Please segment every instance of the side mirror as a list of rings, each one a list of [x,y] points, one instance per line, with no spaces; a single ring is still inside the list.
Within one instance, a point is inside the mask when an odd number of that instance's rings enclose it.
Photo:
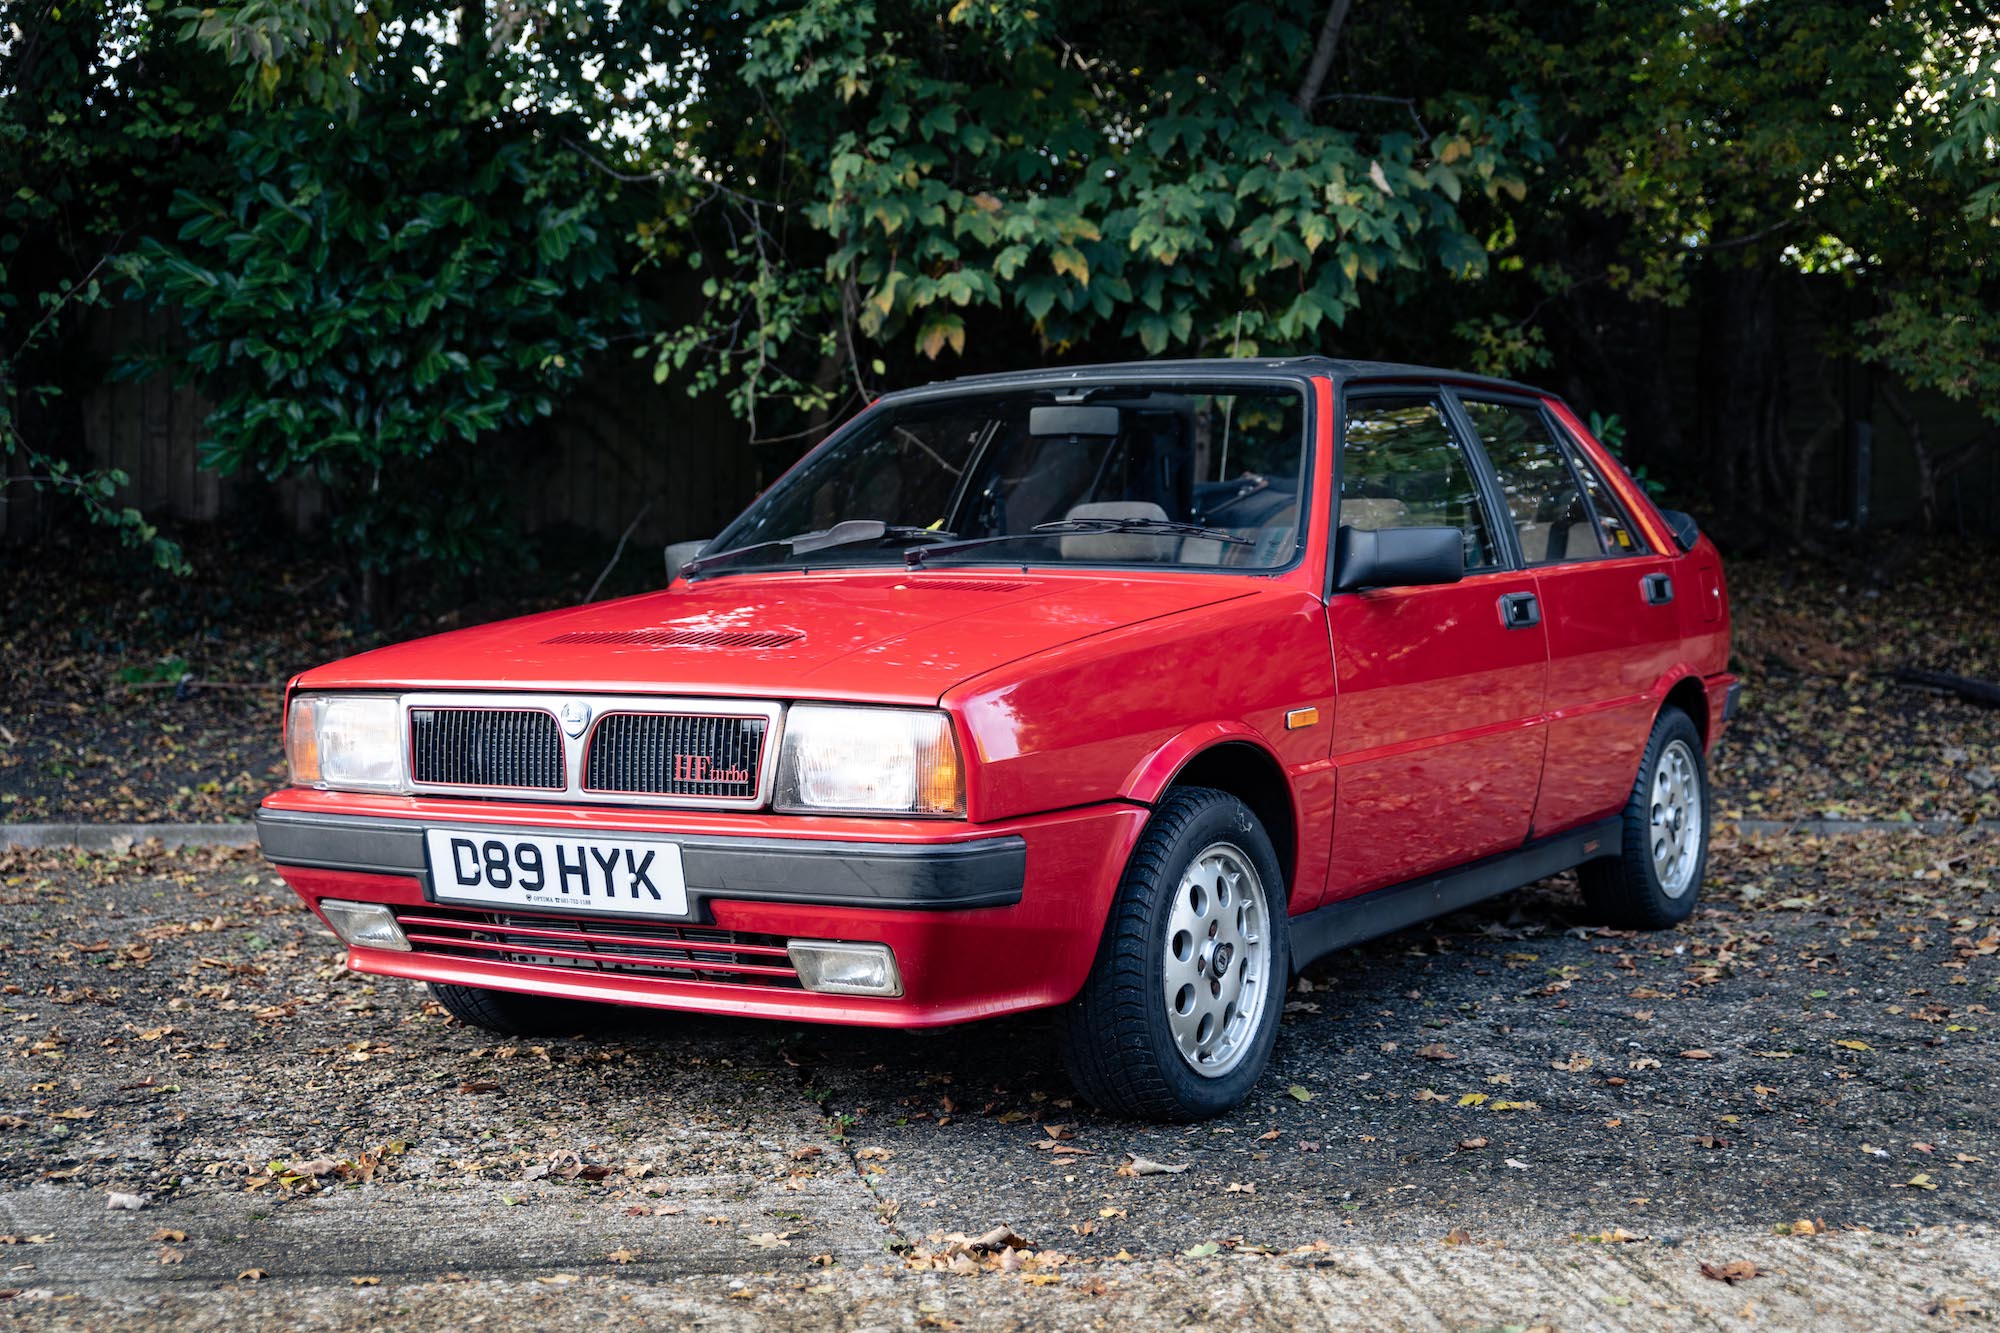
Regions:
[[[1337,530],[1335,542],[1334,591],[1351,591],[1364,588],[1430,585],[1456,583],[1464,577],[1464,535],[1456,527],[1412,527],[1369,530],[1344,525]]]
[[[1669,510],[1661,510],[1660,514],[1683,553],[1691,551],[1699,540],[1700,530],[1694,518],[1683,511]]]
[[[699,539],[671,544],[664,548],[664,558],[667,581],[670,584],[679,576],[682,566],[698,556],[711,539]]]

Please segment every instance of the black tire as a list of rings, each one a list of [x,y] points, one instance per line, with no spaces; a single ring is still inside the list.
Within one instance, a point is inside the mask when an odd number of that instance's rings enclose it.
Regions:
[[[457,1020],[502,1036],[551,1036],[587,1033],[602,1026],[612,1016],[615,1006],[530,994],[433,982],[428,985],[433,998]]]
[[[1685,920],[1693,911],[1702,889],[1709,847],[1712,803],[1700,734],[1691,719],[1678,707],[1663,708],[1650,735],[1623,817],[1622,850],[1618,856],[1587,863],[1578,870],[1585,903],[1598,920],[1626,929],[1664,929]],[[1655,858],[1654,793],[1660,766],[1677,754],[1692,772],[1692,780],[1699,799],[1699,816],[1684,823],[1699,839],[1684,885],[1676,894],[1664,884]]]
[[[1175,788],[1156,807],[1124,872],[1090,976],[1062,1017],[1062,1053],[1073,1084],[1084,1097],[1108,1112],[1156,1121],[1189,1122],[1223,1114],[1243,1102],[1262,1074],[1274,1046],[1290,977],[1286,881],[1269,836],[1251,810],[1233,795],[1207,788]],[[1258,1012],[1236,1044],[1242,1052],[1227,1071],[1213,1077],[1196,1071],[1175,1043],[1165,990],[1169,927],[1183,875],[1204,851],[1221,842],[1246,854],[1263,888],[1264,979],[1254,1001]],[[1227,974],[1230,960],[1218,958],[1217,972]]]

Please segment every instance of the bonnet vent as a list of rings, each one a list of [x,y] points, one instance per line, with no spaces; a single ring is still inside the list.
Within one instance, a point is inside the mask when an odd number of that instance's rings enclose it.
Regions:
[[[803,637],[800,633],[787,631],[665,630],[664,629],[622,631],[576,631],[560,634],[544,641],[549,644],[592,645],[638,645],[652,647],[698,647],[732,649],[757,649],[774,648],[789,644]]]
[[[927,577],[915,577],[906,581],[902,586],[937,591],[980,592],[998,593],[1019,590],[1030,585],[1023,582],[980,580],[948,579]]]

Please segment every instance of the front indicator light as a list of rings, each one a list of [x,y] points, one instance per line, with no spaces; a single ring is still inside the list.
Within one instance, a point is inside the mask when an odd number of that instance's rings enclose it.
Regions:
[[[885,944],[805,940],[790,940],[788,952],[802,986],[809,991],[832,994],[896,997],[902,994],[900,976],[892,951]]]
[[[320,911],[342,941],[352,947],[408,952],[412,948],[389,907],[379,904],[330,899],[321,899],[317,904]]]

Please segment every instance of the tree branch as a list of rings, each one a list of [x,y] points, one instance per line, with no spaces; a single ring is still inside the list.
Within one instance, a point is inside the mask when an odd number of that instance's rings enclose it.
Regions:
[[[621,535],[612,556],[591,586],[584,599],[585,603],[594,602],[599,590],[620,559],[630,537],[650,511],[653,505],[649,502],[641,508]]]
[[[1352,5],[1352,0],[1330,0],[1327,14],[1320,31],[1312,59],[1293,101],[1303,119],[1310,119],[1311,112],[1330,71],[1342,29]]]

